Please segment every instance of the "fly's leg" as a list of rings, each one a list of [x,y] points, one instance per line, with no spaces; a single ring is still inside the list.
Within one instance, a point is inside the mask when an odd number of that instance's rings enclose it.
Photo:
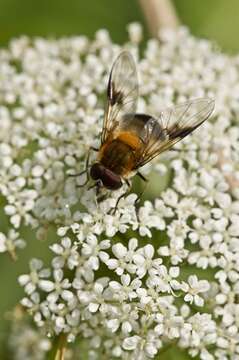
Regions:
[[[102,195],[98,194],[96,200],[97,198],[97,203],[100,203],[107,199],[108,196],[106,192],[105,194],[100,194]]]
[[[99,178],[93,185],[89,186],[87,190],[89,191],[90,190],[94,188],[96,188],[96,195],[98,195],[100,191],[100,188],[102,188],[103,184],[101,180]]]
[[[173,151],[173,152],[182,153],[190,151],[190,149],[180,149],[172,148],[167,150],[170,152]]]
[[[125,181],[127,185],[128,188],[127,189],[122,195],[121,194],[117,200],[115,207],[112,210],[111,208],[110,214],[111,212],[113,216],[115,214],[120,200],[127,195],[128,195],[131,189],[131,184],[129,180],[127,179],[125,179]]]
[[[141,178],[141,180],[145,181],[144,182],[144,186],[141,192],[139,193],[135,202],[135,204],[138,203],[141,197],[145,191],[148,184],[148,182],[149,180],[143,175],[139,172],[138,172],[135,174]]]
[[[144,182],[148,182],[148,180],[144,175],[139,172],[137,172],[136,175],[140,177]]]
[[[89,168],[90,154],[93,149],[93,151],[97,151],[100,150],[96,148],[91,146],[88,151],[87,158],[86,156],[85,170],[82,171],[82,172],[75,174],[71,174],[68,176],[73,177],[77,177],[81,176],[86,173],[86,179],[84,183],[80,185],[77,185],[77,187],[83,187],[88,183],[89,179]]]
[[[106,194],[101,195],[100,192],[101,188],[102,190],[103,185],[102,181],[99,179],[95,181],[95,183],[87,188],[88,191],[92,189],[96,188],[96,194],[95,198],[96,206],[98,206],[98,205],[101,201],[105,200],[106,196]]]
[[[138,195],[136,201],[135,199],[135,204],[137,204],[140,200],[141,197],[146,189],[147,185],[149,180],[143,175],[139,172],[137,172],[136,175],[140,177],[144,182],[144,186],[142,190]],[[136,216],[139,223],[140,223],[139,212],[139,207],[136,207]]]
[[[114,215],[116,211],[120,200],[124,197],[128,195],[131,189],[131,184],[129,180],[127,178],[125,181],[128,187],[126,191],[118,198],[115,206],[111,211],[113,215]],[[145,185],[143,189],[137,197],[135,201],[135,204],[138,203],[146,188],[148,181],[148,179],[143,176],[140,172],[137,172],[136,175],[137,175],[144,181]]]

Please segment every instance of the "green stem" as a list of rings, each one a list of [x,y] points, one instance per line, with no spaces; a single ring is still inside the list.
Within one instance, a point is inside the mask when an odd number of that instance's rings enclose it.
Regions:
[[[13,252],[11,252],[9,253],[12,260],[15,262],[17,261],[17,256],[14,250]]]
[[[56,354],[54,360],[64,360],[66,348],[67,339],[66,334],[62,334],[59,336],[59,340],[58,342]]]

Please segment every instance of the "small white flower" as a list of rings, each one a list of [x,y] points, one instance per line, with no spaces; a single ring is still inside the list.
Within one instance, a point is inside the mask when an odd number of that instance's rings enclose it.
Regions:
[[[102,278],[97,281],[96,281],[93,286],[91,291],[86,291],[78,290],[78,297],[81,303],[87,306],[87,307],[90,312],[90,313],[94,313],[98,311],[98,310],[103,313],[107,310],[107,306],[105,303],[105,301],[110,294],[109,295],[107,291],[108,279],[106,278]]]
[[[19,248],[19,249],[23,249],[26,245],[25,241],[23,239],[19,238],[19,233],[17,232],[13,229],[11,229],[8,233],[7,237],[4,233],[0,232],[0,253],[3,252],[9,252],[10,255],[14,258],[15,258],[15,250]]]
[[[120,283],[116,281],[110,281],[109,286],[112,292],[114,298],[120,301],[126,300],[127,299],[132,300],[138,297],[137,292],[137,291],[141,286],[142,282],[138,279],[137,278],[131,281],[130,275],[128,274],[126,275],[122,275],[121,278],[121,283]]]
[[[173,294],[173,290],[179,290],[181,286],[180,287],[180,283],[175,279],[180,276],[178,275],[180,274],[179,267],[170,267],[169,270],[164,266],[159,263],[154,265],[149,272],[149,278],[147,279],[147,283],[148,287],[157,287],[158,291],[163,292],[172,292]]]
[[[162,263],[162,259],[154,259],[154,253],[155,251],[153,246],[149,244],[139,249],[135,255],[134,254],[133,260],[137,267],[137,268],[136,272],[139,277],[140,278],[144,277],[147,272],[155,265],[155,266]]]
[[[172,238],[174,242],[179,244],[183,242],[185,239],[189,230],[189,228],[185,222],[186,221],[178,220],[173,220],[169,226],[168,227],[167,233],[171,240]]]
[[[47,284],[51,284],[51,283],[50,281],[44,279],[49,277],[50,275],[50,270],[48,269],[42,269],[43,265],[43,261],[36,259],[32,259],[30,262],[30,267],[31,271],[29,275],[28,274],[20,275],[18,279],[19,282],[21,286],[25,286],[24,287],[25,292],[29,295],[33,293],[40,284],[44,288],[48,288]]]
[[[204,302],[204,299],[200,296],[198,294],[205,292],[209,290],[210,286],[207,280],[198,280],[197,276],[195,275],[190,275],[188,279],[188,283],[184,282],[181,286],[181,288],[184,292],[188,293],[184,296],[184,300],[187,302],[193,303],[193,302],[198,306],[203,306]]]
[[[164,230],[165,228],[165,221],[162,216],[161,218],[159,212],[153,206],[150,201],[146,201],[143,207],[140,207],[139,212],[138,210],[139,226],[139,233],[141,236],[145,236],[152,237],[152,232],[151,234],[150,228],[155,228],[160,230]]]
[[[137,239],[133,238],[131,239],[130,239],[128,244],[128,248],[127,248],[123,245],[120,243],[118,243],[112,246],[112,251],[114,255],[117,258],[111,258],[106,261],[106,264],[110,270],[115,270],[116,274],[120,276],[125,272],[123,271],[127,271],[130,273],[135,273],[137,267],[134,262],[134,257],[136,253],[136,249],[138,245],[138,243]]]
[[[184,248],[184,242],[181,242],[175,239],[170,239],[170,243],[168,247],[167,245],[159,247],[158,252],[159,255],[165,257],[163,256],[169,257],[171,262],[173,265],[177,265],[183,261],[187,256],[189,252],[188,250]]]
[[[51,293],[47,296],[47,300],[51,303],[51,302],[55,302],[58,300],[59,296],[64,300],[67,302],[73,301],[74,295],[72,291],[68,290],[71,286],[69,279],[64,278],[64,274],[62,269],[55,269],[53,272],[54,282],[50,282],[49,280],[47,284],[44,284],[44,288],[40,282],[39,287],[45,291],[49,292]]]
[[[136,336],[129,337],[124,339],[123,344],[124,345],[122,345],[125,350],[135,350],[137,348],[140,341],[140,337],[135,335]]]
[[[100,261],[105,262],[107,263],[109,256],[104,250],[107,250],[110,246],[110,240],[104,240],[98,243],[96,235],[92,235],[87,237],[86,242],[83,243],[81,253],[88,259],[87,262],[87,267],[89,267],[93,269],[94,270],[98,270],[99,268]]]
[[[58,269],[64,267],[66,263],[68,267],[71,270],[79,264],[79,254],[77,250],[77,246],[76,245],[72,245],[71,239],[67,237],[63,237],[61,241],[61,245],[57,243],[56,243],[50,246],[50,248],[57,256],[53,258],[52,264],[54,268]]]

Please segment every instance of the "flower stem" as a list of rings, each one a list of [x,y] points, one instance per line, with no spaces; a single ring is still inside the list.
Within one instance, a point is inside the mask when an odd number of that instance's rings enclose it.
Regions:
[[[159,29],[164,27],[171,28],[176,28],[180,22],[176,13],[176,11],[171,1],[169,0],[139,0],[140,4],[148,25],[149,30],[152,35],[157,37]]]
[[[15,262],[17,261],[17,257],[15,249],[15,246],[13,244],[11,240],[10,240],[6,242],[7,244],[7,249],[8,253],[13,261]]]
[[[66,345],[67,339],[66,334],[62,334],[59,336],[59,340],[58,342],[56,354],[54,360],[64,360],[65,353],[66,349]]]
[[[17,257],[15,250],[11,250],[13,251],[9,251],[9,254],[11,258],[14,262],[16,262],[18,258]]]

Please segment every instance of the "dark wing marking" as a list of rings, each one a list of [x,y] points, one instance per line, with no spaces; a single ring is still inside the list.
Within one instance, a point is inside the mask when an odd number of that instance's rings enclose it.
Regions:
[[[164,110],[160,113],[158,119],[151,117],[145,125],[146,138],[145,145],[143,148],[135,168],[138,168],[144,165],[158,155],[163,152],[171,148],[175,144],[200,126],[211,114],[214,108],[214,100],[205,98],[192,100]]]
[[[137,105],[138,91],[138,83],[136,65],[132,56],[129,52],[123,51],[116,59],[113,65],[110,73],[107,91],[107,104],[105,113],[102,133],[101,137],[101,141],[103,144],[106,140],[108,135],[118,127],[122,118],[127,114],[134,114],[136,110]]]

